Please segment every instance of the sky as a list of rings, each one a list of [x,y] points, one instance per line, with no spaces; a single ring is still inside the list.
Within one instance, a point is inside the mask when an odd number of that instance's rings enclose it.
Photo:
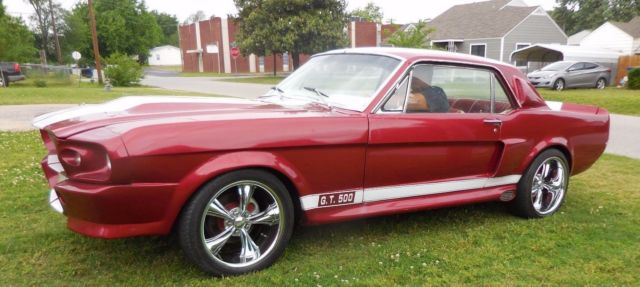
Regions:
[[[421,19],[434,18],[438,15],[454,5],[480,1],[466,0],[438,0],[434,1],[418,0],[347,0],[348,4],[348,11],[358,8],[364,7],[368,2],[373,2],[382,8],[384,15],[384,19],[393,19],[393,23],[405,23],[416,22]],[[224,17],[228,14],[234,14],[237,12],[232,0],[146,0],[147,7],[151,10],[156,10],[176,15],[181,22],[185,20],[189,15],[193,14],[198,10],[202,10],[208,16],[214,15]],[[23,0],[3,0],[4,4],[7,8],[7,12],[14,16],[21,16],[25,19],[34,12],[31,6]],[[532,6],[539,5],[548,10],[552,10],[555,4],[555,0],[525,0],[526,3]],[[76,2],[85,0],[53,0],[62,4],[64,8],[71,9]]]

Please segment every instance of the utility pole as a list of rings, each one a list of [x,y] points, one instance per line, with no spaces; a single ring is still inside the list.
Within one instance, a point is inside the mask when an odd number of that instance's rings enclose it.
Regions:
[[[88,0],[89,17],[90,21],[90,25],[92,36],[92,42],[94,54],[95,61],[99,84],[102,85],[103,83],[102,75],[101,71],[102,71],[100,60],[100,55],[98,43],[96,25],[95,14],[92,0]]]
[[[58,64],[62,64],[62,58],[60,46],[59,41],[56,24],[55,17],[55,12],[53,8],[52,1],[53,0],[49,0],[49,7],[51,15],[51,20],[54,37],[56,51],[56,55]]]

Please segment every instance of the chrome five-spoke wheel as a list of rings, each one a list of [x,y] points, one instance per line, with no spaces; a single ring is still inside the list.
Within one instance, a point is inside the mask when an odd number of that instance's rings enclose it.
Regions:
[[[547,149],[535,158],[523,175],[519,183],[516,198],[509,203],[512,211],[517,215],[527,218],[538,218],[548,216],[556,212],[564,202],[568,187],[570,171],[566,157],[562,152],[556,149]]]
[[[292,232],[293,220],[293,206],[286,187],[274,176],[261,170],[244,170],[224,175],[205,185],[188,204],[181,217],[179,233],[182,247],[188,258],[206,272],[217,275],[235,275],[262,269],[270,265],[281,255]]]
[[[533,178],[531,194],[531,199],[534,209],[539,213],[543,215],[554,211],[562,201],[565,193],[566,185],[566,169],[564,164],[560,158],[552,157],[545,160],[538,168]]]
[[[282,226],[280,215],[281,204],[271,188],[259,182],[253,181],[238,181],[222,188],[210,201],[201,221],[201,231],[202,241],[213,258],[223,264],[233,267],[246,266],[262,259],[272,250]]]

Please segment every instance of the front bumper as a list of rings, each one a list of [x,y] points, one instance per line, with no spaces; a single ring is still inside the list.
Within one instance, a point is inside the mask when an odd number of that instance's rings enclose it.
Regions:
[[[166,234],[170,231],[172,222],[167,214],[173,194],[177,184],[169,183],[136,183],[117,185],[88,183],[75,181],[64,176],[64,172],[56,157],[50,155],[41,162],[42,167],[52,188],[49,194],[49,205],[56,211],[62,213],[68,217],[68,227],[74,231],[91,237],[108,238],[118,238],[142,235],[159,235]]]
[[[547,79],[543,78],[538,78],[540,79],[529,79],[530,83],[537,88],[552,88],[554,82],[552,78]]]

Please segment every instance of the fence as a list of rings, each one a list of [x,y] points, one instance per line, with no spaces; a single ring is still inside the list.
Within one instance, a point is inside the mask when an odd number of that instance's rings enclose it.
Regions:
[[[71,68],[64,66],[60,66],[33,64],[22,64],[22,72],[26,77],[28,79],[33,80],[36,85],[60,84],[64,85],[71,84],[73,78]]]
[[[640,67],[640,55],[628,55],[626,56],[620,56],[618,62],[618,66],[617,73],[616,75],[614,84],[618,84],[623,77],[627,75],[628,71],[626,70],[630,67]]]

